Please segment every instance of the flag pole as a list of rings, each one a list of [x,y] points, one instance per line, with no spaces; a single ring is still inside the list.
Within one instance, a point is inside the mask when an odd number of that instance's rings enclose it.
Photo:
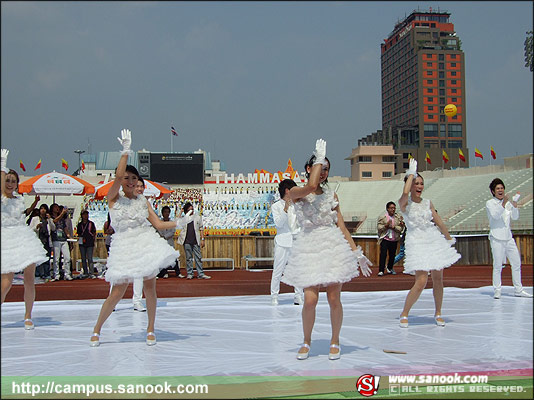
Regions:
[[[173,136],[172,132],[170,136],[171,142],[171,153],[173,153]]]

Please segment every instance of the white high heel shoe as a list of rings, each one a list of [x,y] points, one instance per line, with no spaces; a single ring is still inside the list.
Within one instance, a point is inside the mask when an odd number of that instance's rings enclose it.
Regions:
[[[146,339],[146,343],[148,346],[152,346],[156,344],[157,343],[155,333],[153,332],[148,332],[147,335]],[[154,337],[153,339],[149,339],[149,336],[153,336]]]
[[[90,344],[91,347],[98,347],[100,345],[100,341],[99,340],[100,334],[94,332],[91,337]],[[98,338],[96,340],[92,340],[93,336],[94,337]]]
[[[341,349],[339,345],[337,344],[331,344],[330,346],[330,350],[329,357],[328,355],[329,360],[335,360],[340,359],[340,351]],[[332,349],[338,349],[339,351],[334,353],[333,351],[332,353]]]
[[[308,358],[309,357],[310,345],[303,343],[301,346],[301,348],[299,350],[303,348],[307,348],[305,349],[309,350],[303,353],[299,351],[297,354],[297,359],[300,360],[304,360]]]
[[[33,330],[35,327],[32,320],[30,319],[25,319],[24,322],[24,329],[27,330]]]

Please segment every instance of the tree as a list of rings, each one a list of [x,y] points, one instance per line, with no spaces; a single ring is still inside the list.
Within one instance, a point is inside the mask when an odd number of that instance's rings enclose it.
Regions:
[[[533,31],[528,31],[530,32],[526,32],[527,36],[524,43],[525,49],[525,67],[531,68],[530,69],[531,73],[533,70]]]

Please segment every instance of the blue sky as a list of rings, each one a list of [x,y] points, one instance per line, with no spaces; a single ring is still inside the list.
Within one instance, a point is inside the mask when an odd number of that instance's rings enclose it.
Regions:
[[[325,138],[333,175],[350,175],[349,156],[358,139],[381,128],[380,45],[398,21],[417,9],[439,8],[449,12],[465,53],[467,133],[472,158],[475,146],[486,155],[477,165],[489,164],[489,145],[495,148],[498,163],[504,158],[533,151],[532,74],[524,65],[524,42],[527,31],[532,30],[532,2],[236,2],[1,2],[1,144],[10,150],[8,165],[14,168],[21,158],[30,171],[42,157],[42,172],[61,169],[61,158],[67,159],[73,173],[78,162],[77,149],[94,152],[120,150],[116,137],[124,127],[132,130],[134,150],[170,151],[170,125],[180,133],[173,143],[174,151],[206,150],[225,163],[228,172],[252,172],[255,168],[273,171],[284,170],[289,157],[300,172],[318,137]]]

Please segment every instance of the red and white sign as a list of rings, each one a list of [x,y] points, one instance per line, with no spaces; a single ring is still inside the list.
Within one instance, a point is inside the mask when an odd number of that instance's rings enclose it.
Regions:
[[[370,374],[365,374],[358,378],[356,385],[356,389],[362,396],[369,397],[374,395],[378,393],[379,383],[380,378]]]

